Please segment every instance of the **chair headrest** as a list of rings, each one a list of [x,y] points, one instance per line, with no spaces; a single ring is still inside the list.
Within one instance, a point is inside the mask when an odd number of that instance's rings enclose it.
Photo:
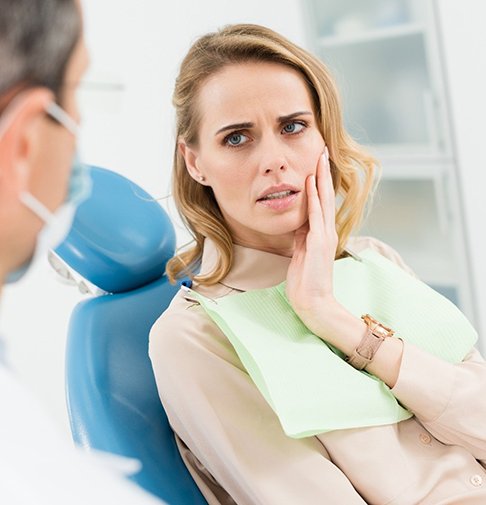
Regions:
[[[117,293],[132,290],[154,281],[164,274],[166,262],[174,255],[175,245],[175,234],[173,226],[168,216],[160,204],[138,185],[126,178],[112,171],[98,167],[91,167],[91,175],[93,183],[91,196],[79,206],[70,232],[63,243],[55,249],[55,253],[81,276],[102,290],[111,293]]]

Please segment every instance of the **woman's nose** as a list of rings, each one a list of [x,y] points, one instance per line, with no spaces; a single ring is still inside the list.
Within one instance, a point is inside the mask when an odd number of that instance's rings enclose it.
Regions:
[[[285,171],[286,169],[285,163],[281,163],[283,164],[277,164],[274,166],[267,166],[264,171],[264,174],[269,174],[275,172],[281,171]]]
[[[286,158],[283,151],[283,147],[276,141],[271,141],[269,142],[262,143],[261,147],[260,170],[264,175],[268,175],[277,172],[285,171],[288,168]]]

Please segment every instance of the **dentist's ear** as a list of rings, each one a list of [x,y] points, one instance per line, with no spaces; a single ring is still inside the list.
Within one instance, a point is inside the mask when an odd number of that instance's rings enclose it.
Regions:
[[[28,173],[25,167],[29,167],[32,161],[36,156],[39,145],[40,131],[43,126],[46,115],[45,111],[48,104],[54,100],[53,92],[45,88],[34,88],[21,92],[13,98],[3,111],[0,120],[0,178],[3,184],[18,192],[25,186]]]
[[[186,167],[190,175],[194,180],[203,185],[208,185],[208,184],[204,175],[201,171],[198,166],[198,153],[192,148],[188,146],[184,140],[179,140],[178,145],[178,149],[185,161]]]

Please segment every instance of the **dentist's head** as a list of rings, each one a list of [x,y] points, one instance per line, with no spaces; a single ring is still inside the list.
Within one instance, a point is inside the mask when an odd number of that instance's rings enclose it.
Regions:
[[[86,193],[88,179],[75,155],[76,140],[79,118],[76,100],[76,90],[88,63],[88,57],[82,34],[81,8],[78,0],[0,0],[0,266],[0,287],[4,282],[16,280],[26,271],[37,248],[55,247],[69,230],[76,204]]]

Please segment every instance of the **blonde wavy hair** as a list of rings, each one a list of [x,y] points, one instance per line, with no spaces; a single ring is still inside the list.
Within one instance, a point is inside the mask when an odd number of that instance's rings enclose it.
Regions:
[[[198,183],[189,175],[184,158],[177,147],[181,138],[188,146],[197,146],[200,118],[196,105],[199,91],[209,77],[229,65],[245,62],[273,62],[288,66],[300,72],[310,90],[320,132],[329,150],[334,187],[337,199],[336,224],[338,239],[336,258],[342,257],[345,251],[345,245],[350,235],[361,223],[368,200],[373,191],[375,160],[360,147],[344,130],[338,91],[328,70],[320,60],[277,33],[265,27],[251,24],[236,24],[203,36],[195,42],[182,62],[173,95],[173,103],[176,110],[176,126],[177,140],[174,153],[172,191],[175,203],[183,221],[194,239],[194,246],[175,255],[167,264],[166,271],[170,281],[174,283],[179,277],[188,276],[204,286],[214,284],[222,280],[231,269],[233,257],[233,243],[231,234],[210,187]],[[218,251],[218,262],[213,271],[203,275],[194,275],[201,261],[205,237],[213,241]]]

